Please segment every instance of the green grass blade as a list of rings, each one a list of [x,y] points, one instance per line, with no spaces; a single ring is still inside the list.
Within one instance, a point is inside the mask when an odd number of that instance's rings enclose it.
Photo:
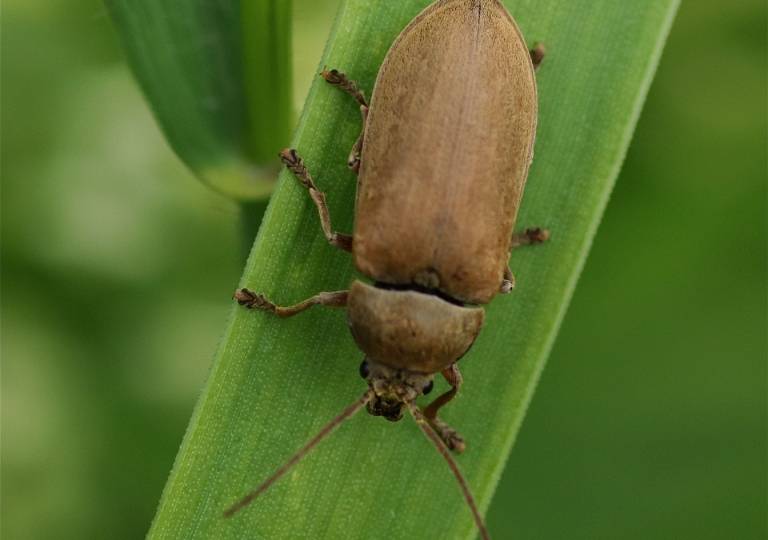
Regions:
[[[396,425],[362,413],[350,420],[257,501],[229,520],[220,514],[269,475],[367,387],[356,373],[361,356],[346,328],[344,310],[315,308],[287,321],[235,306],[205,389],[193,417],[150,532],[149,538],[472,538],[477,531],[449,469],[408,417]],[[548,46],[548,58],[538,74],[540,111],[536,151],[517,226],[543,225],[552,230],[549,244],[515,251],[511,262],[518,288],[509,296],[496,298],[487,308],[486,326],[469,354],[460,362],[465,385],[442,417],[465,435],[469,448],[457,458],[482,508],[487,507],[568,302],[628,144],[676,8],[677,0],[597,1],[590,3],[543,0],[506,2],[529,43],[540,42]],[[345,289],[356,275],[349,256],[326,245],[312,201],[291,174],[282,173],[246,269],[242,285],[264,293],[280,305],[292,304],[318,292]],[[345,158],[360,129],[359,110],[349,97],[318,80],[311,91],[293,143],[304,157],[320,189],[326,191],[335,230],[352,231],[355,178],[346,168]],[[390,44],[406,24],[430,2],[423,0],[347,0],[342,7],[321,64],[343,70],[370,93],[378,68]]]
[[[244,81],[249,125],[262,128],[249,130],[246,146],[247,151],[255,163],[279,163],[278,153],[291,139],[294,124],[292,114],[291,28],[292,0],[272,0],[257,2],[250,0],[242,0],[241,5]]]
[[[276,153],[289,139],[292,126],[290,54],[291,33],[290,0],[253,0],[245,3],[241,11],[239,0],[218,0],[210,2],[175,2],[168,0],[135,0],[129,1],[104,0],[123,44],[130,65],[170,145],[181,159],[204,181],[217,190],[233,198],[249,200],[262,198],[271,192],[278,164]],[[267,78],[253,70],[269,68]],[[260,83],[259,76],[270,81],[268,88]]]

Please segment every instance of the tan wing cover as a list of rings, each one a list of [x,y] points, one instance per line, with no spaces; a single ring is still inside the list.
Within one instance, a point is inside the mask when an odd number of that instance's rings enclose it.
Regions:
[[[528,49],[513,19],[498,0],[443,0],[431,5],[402,32],[384,60],[374,89],[362,153],[353,245],[355,265],[362,274],[383,282],[403,284],[414,283],[436,287],[460,301],[486,304],[498,292],[508,255],[509,243],[532,155],[537,115],[536,83]]]

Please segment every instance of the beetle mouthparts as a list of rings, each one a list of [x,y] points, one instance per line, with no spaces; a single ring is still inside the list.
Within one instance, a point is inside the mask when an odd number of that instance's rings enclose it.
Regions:
[[[403,411],[402,409],[403,403],[397,400],[383,399],[379,396],[376,396],[366,404],[366,409],[368,413],[374,416],[383,416],[386,420],[394,422],[399,421],[403,415]]]

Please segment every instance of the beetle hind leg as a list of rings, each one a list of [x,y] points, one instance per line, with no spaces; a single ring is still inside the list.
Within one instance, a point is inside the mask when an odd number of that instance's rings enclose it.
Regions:
[[[454,429],[437,417],[438,410],[452,400],[458,392],[463,380],[456,364],[452,364],[451,366],[440,372],[452,388],[446,392],[434,399],[428,406],[423,409],[423,414],[427,419],[430,424],[444,442],[449,449],[461,453],[466,447],[463,437]]]
[[[348,78],[345,74],[334,69],[329,71],[325,70],[322,73],[323,78],[329,83],[343,90],[353,97],[359,103],[363,124],[360,135],[354,144],[350,152],[348,160],[348,166],[355,174],[359,173],[360,163],[360,154],[366,129],[369,106],[367,102],[363,91],[358,89],[355,83]]]

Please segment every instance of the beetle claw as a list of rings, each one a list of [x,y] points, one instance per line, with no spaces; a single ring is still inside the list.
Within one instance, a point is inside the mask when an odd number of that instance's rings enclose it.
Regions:
[[[428,419],[429,423],[438,434],[445,444],[448,449],[460,453],[466,449],[466,445],[464,442],[464,438],[453,428],[438,418]]]
[[[524,233],[530,240],[530,244],[537,244],[549,240],[550,235],[549,230],[543,229],[539,227],[533,227],[525,229]]]
[[[267,299],[264,295],[256,293],[246,288],[236,290],[233,298],[241,305],[251,309],[260,309],[274,313],[276,310],[276,305]]]
[[[507,279],[504,279],[501,285],[499,290],[500,294],[509,294],[514,288],[514,282]]]

